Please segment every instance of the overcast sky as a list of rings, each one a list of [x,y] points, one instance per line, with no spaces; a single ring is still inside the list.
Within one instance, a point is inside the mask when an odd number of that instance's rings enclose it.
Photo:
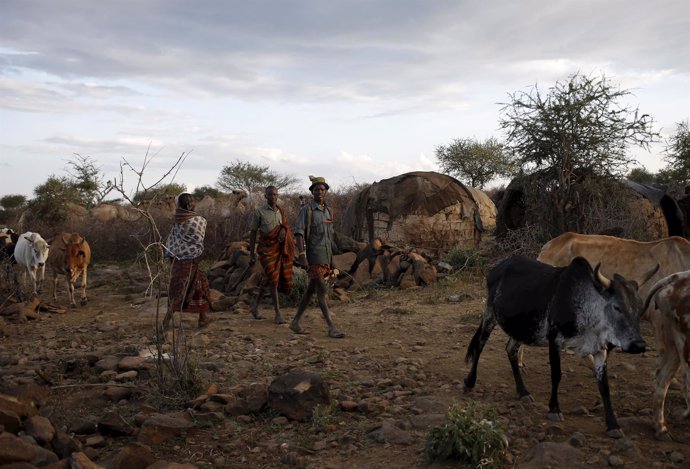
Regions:
[[[237,160],[266,165],[279,173],[295,175],[309,185],[307,175],[324,176],[335,187],[378,180],[408,171],[437,169],[435,148],[456,138],[504,138],[498,126],[501,106],[515,91],[527,91],[536,84],[543,90],[574,73],[605,75],[622,88],[633,91],[632,104],[654,117],[665,136],[674,132],[676,123],[690,118],[690,0],[528,0],[524,1],[404,0],[222,0],[99,0],[1,0],[0,11],[0,195],[16,193],[28,195],[52,174],[65,175],[66,163],[74,153],[94,158],[108,177],[118,176],[123,157],[136,166],[141,165],[148,147],[155,156],[145,172],[149,181],[160,177],[180,154],[191,152],[174,180],[187,186],[214,185],[223,166]],[[634,152],[639,162],[653,172],[664,166],[661,144],[648,153]],[[135,183],[135,176],[125,172],[125,180]]]

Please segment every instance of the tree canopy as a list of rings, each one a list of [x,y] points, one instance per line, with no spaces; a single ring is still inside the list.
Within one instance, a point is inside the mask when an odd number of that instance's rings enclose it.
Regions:
[[[666,155],[664,159],[668,164],[668,168],[671,173],[673,179],[680,185],[686,186],[690,184],[690,131],[689,122],[686,120],[676,124],[676,132],[666,141]]]
[[[502,108],[503,116],[500,120],[500,125],[507,133],[507,143],[525,170],[552,167],[567,178],[577,169],[586,169],[601,175],[622,175],[632,161],[626,152],[630,145],[637,145],[646,149],[661,136],[653,128],[653,118],[647,114],[640,114],[638,110],[622,103],[632,93],[613,86],[605,77],[590,77],[574,73],[564,82],[558,82],[544,95],[536,85],[528,92],[517,92],[510,95],[511,101]]]
[[[80,199],[80,203],[86,207],[92,207],[100,203],[114,188],[113,182],[105,179],[100,168],[96,166],[93,158],[89,156],[85,156],[75,153],[74,160],[68,162],[67,172],[72,178],[66,181],[79,193]]]
[[[507,177],[513,175],[516,167],[505,150],[504,145],[494,138],[490,138],[482,142],[472,139],[467,138],[463,139],[455,139],[448,145],[441,145],[436,148],[436,156],[443,172],[455,176],[464,183],[474,187],[483,188],[488,182],[497,177]]]
[[[235,162],[223,167],[217,182],[217,186],[226,191],[238,190],[242,190],[248,193],[262,193],[268,185],[272,185],[281,190],[292,188],[298,182],[295,177],[288,175],[281,175],[271,170],[268,166],[252,164],[252,163],[236,160]]]
[[[538,171],[551,179],[548,197],[550,207],[545,207],[545,216],[550,218],[554,224],[553,230],[557,233],[567,230],[565,219],[566,208],[576,205],[574,185],[591,176],[609,178],[625,175],[628,166],[635,160],[627,154],[628,147],[635,145],[649,150],[650,144],[659,139],[659,132],[653,129],[653,118],[626,104],[632,92],[614,86],[604,77],[591,77],[575,73],[562,82],[558,82],[544,94],[536,85],[528,91],[520,91],[510,95],[510,102],[503,105],[500,125],[507,135],[506,143],[514,155],[516,163],[527,173]]]
[[[80,204],[82,200],[80,193],[69,178],[51,175],[45,183],[35,187],[34,191],[35,197],[29,201],[28,206],[33,216],[41,220],[50,225],[56,225],[65,221],[69,214],[69,203]]]

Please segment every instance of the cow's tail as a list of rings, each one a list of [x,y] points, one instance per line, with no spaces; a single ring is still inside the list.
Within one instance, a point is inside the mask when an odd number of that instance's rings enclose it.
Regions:
[[[465,363],[473,362],[478,357],[482,350],[484,345],[495,325],[495,321],[492,313],[490,309],[487,309],[477,330],[469,343],[465,358]]]
[[[465,357],[465,363],[472,363],[479,350],[480,338],[481,337],[483,321],[482,322],[472,338],[468,347]]]

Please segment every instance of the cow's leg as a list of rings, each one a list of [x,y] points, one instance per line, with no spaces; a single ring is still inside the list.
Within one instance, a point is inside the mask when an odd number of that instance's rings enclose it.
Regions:
[[[595,374],[599,390],[604,406],[606,426],[606,434],[613,438],[620,438],[624,436],[612,408],[610,397],[610,392],[607,373],[607,350],[602,350],[593,355]]]
[[[26,269],[21,267],[21,275],[18,273],[17,268],[13,268],[13,276],[15,284],[15,296],[19,302],[23,301],[23,294],[22,287],[25,283],[26,275]]]
[[[41,292],[42,294],[43,289],[43,285],[45,277],[45,264],[39,264],[37,269],[34,275],[34,285],[35,283],[34,290],[37,292]]]
[[[665,424],[665,399],[670,384],[680,365],[680,361],[676,347],[672,344],[666,344],[672,346],[667,346],[660,355],[659,360],[659,365],[656,371],[655,376],[654,406],[655,412],[654,418],[656,429],[655,438],[667,441],[671,439]]]
[[[465,359],[466,363],[472,360],[472,366],[470,371],[464,380],[464,389],[465,393],[470,392],[476,384],[477,372],[479,357],[496,323],[492,307],[487,306],[486,310],[481,323],[474,335],[468,347]]]
[[[690,357],[685,362],[682,367],[684,372],[684,395],[686,403],[686,409],[682,415],[683,419],[687,419],[690,415]]]
[[[70,273],[68,272],[65,276],[66,280],[66,284],[68,295],[69,303],[70,307],[75,308],[76,308],[76,303],[74,299],[74,282],[71,277]]]
[[[565,420],[560,409],[558,398],[558,390],[560,382],[562,376],[561,367],[560,351],[558,346],[553,338],[549,338],[549,355],[551,378],[551,394],[549,402],[549,412],[547,416],[549,420],[558,421]]]
[[[29,267],[29,275],[31,280],[32,290],[32,295],[37,295],[37,284],[36,273],[36,269],[35,267],[31,267],[30,269]]]
[[[53,287],[52,295],[54,301],[57,302],[57,286],[59,278],[58,274],[55,272],[53,272],[53,283],[52,281]]]
[[[81,305],[83,306],[87,304],[88,300],[86,291],[87,289],[87,277],[88,267],[84,267],[83,272],[82,270],[81,287],[82,291],[81,300]]]
[[[517,392],[521,400],[528,402],[533,402],[534,400],[525,386],[521,373],[519,360],[520,358],[521,343],[510,337],[506,345],[506,350],[513,374]]]

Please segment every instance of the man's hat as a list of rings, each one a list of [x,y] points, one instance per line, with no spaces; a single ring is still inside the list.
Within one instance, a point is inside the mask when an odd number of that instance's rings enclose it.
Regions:
[[[310,174],[309,178],[312,183],[310,187],[309,186],[309,191],[311,192],[314,186],[319,184],[323,184],[325,186],[326,190],[329,190],[329,185],[326,183],[325,178],[312,176]]]

